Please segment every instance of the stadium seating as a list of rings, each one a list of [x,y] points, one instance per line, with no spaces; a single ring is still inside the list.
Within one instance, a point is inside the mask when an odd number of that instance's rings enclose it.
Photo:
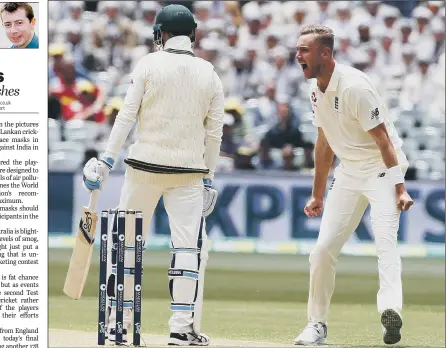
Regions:
[[[268,130],[276,124],[281,104],[286,104],[304,139],[314,144],[318,132],[312,124],[312,114],[308,93],[309,81],[304,80],[300,66],[294,60],[296,39],[303,25],[313,23],[326,24],[335,32],[335,60],[365,71],[375,83],[389,110],[389,114],[404,142],[403,146],[418,179],[444,180],[445,117],[444,92],[445,51],[444,32],[445,22],[444,7],[436,14],[424,11],[429,7],[426,1],[414,2],[410,17],[404,17],[409,9],[407,4],[401,9],[389,5],[387,1],[378,1],[378,12],[375,17],[368,10],[371,1],[330,2],[325,13],[322,2],[314,1],[302,2],[297,6],[291,1],[246,1],[236,2],[237,11],[218,1],[202,2],[182,2],[194,11],[199,7],[199,33],[194,49],[197,55],[212,62],[223,83],[226,96],[239,98],[243,112],[240,124],[228,125],[238,131],[237,144],[244,154],[248,148],[255,170],[268,170],[259,165],[259,145]],[[66,71],[60,61],[73,65],[77,79],[89,79],[96,87],[96,102],[102,108],[89,116],[72,116],[79,110],[65,96],[60,96],[50,88],[50,97],[60,102],[60,108],[51,108],[49,118],[49,140],[50,170],[80,170],[88,156],[103,151],[112,125],[121,104],[114,102],[116,98],[124,99],[130,80],[130,74],[138,59],[154,50],[152,30],[154,15],[165,3],[150,1],[114,2],[110,1],[88,2],[82,1],[51,3],[49,26],[50,32],[50,87],[63,85]],[[296,170],[311,170],[301,147],[293,150]],[[227,157],[221,159],[218,169],[226,171],[238,169],[237,161]],[[281,149],[272,149],[270,154],[276,164],[273,169],[281,169]],[[122,156],[117,162],[118,171],[126,169]],[[396,15],[393,25],[383,19]],[[419,24],[426,20],[427,26],[421,31]],[[348,11],[349,21],[342,21]],[[406,37],[404,32],[410,29],[410,35]],[[67,113],[67,106],[73,112]],[[132,137],[125,144],[131,144]],[[404,63],[410,58],[412,63]]]

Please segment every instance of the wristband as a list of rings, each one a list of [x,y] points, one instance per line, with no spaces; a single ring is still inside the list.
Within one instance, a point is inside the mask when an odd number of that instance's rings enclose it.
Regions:
[[[390,168],[388,168],[388,172],[391,183],[394,185],[400,184],[405,182],[403,173],[402,172],[401,167],[398,165]]]
[[[100,160],[109,168],[110,171],[112,169],[114,164],[114,160],[112,158],[108,157],[105,157]]]
[[[205,187],[210,187],[208,188],[212,187],[212,180],[208,179],[203,179],[203,183]]]

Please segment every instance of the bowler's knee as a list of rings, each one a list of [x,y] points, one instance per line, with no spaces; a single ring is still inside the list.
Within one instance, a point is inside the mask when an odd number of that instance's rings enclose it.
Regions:
[[[317,247],[310,253],[309,260],[311,267],[324,266],[331,266],[335,264],[337,260],[337,258],[331,254],[328,248],[324,246],[325,247]]]
[[[371,214],[371,219],[372,227],[376,235],[383,234],[395,237],[397,234],[399,226],[400,214],[396,209],[396,207],[392,207],[392,209],[377,211],[373,211]]]

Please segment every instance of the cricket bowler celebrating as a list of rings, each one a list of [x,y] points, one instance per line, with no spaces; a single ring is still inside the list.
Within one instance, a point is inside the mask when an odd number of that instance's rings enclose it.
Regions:
[[[333,57],[334,36],[332,29],[319,25],[310,25],[303,28],[297,43],[297,61],[302,67],[305,78],[312,79],[310,90],[314,126],[318,127],[318,136],[315,146],[315,174],[311,198],[305,206],[305,214],[310,217],[319,216],[324,208],[317,243],[309,258],[310,266],[310,278],[308,306],[308,324],[300,335],[295,338],[295,345],[317,345],[326,343],[328,314],[335,283],[335,266],[339,252],[358,225],[369,203],[371,206],[371,219],[377,251],[380,287],[377,296],[377,305],[384,334],[383,339],[386,344],[394,344],[401,340],[402,315],[401,259],[397,249],[397,239],[400,211],[407,211],[414,203],[404,187],[404,176],[409,164],[401,148],[402,142],[388,116],[387,110],[376,89],[367,75],[356,69],[337,63]],[[333,180],[324,205],[323,201],[328,174],[335,154],[341,162],[335,170]]]
[[[90,190],[101,189],[118,154],[134,123],[138,120],[136,142],[130,147],[124,184],[121,191],[119,210],[129,209],[142,211],[144,224],[143,231],[147,231],[158,201],[162,196],[169,219],[172,258],[168,275],[172,315],[169,322],[170,330],[169,345],[209,345],[209,338],[200,332],[204,269],[207,252],[207,241],[203,216],[208,216],[214,208],[218,193],[211,187],[221,144],[224,108],[224,96],[222,84],[211,63],[195,56],[192,49],[197,25],[191,12],[183,5],[170,5],[163,8],[158,14],[154,28],[155,45],[160,49],[143,57],[136,65],[124,104],[116,118],[104,155],[99,159],[93,158],[84,167],[84,184]],[[127,341],[127,330],[131,326],[133,299],[134,237],[126,234],[125,268],[127,272],[124,290],[124,321],[123,340]],[[116,311],[109,308],[107,337],[111,342],[115,340]],[[115,275],[109,275],[108,295],[111,300],[111,306],[116,305],[115,298],[116,292]],[[113,232],[114,242],[118,239]]]

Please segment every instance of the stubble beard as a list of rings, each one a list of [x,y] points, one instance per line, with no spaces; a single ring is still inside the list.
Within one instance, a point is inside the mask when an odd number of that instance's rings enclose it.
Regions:
[[[318,78],[321,74],[322,68],[322,64],[320,63],[318,63],[315,67],[313,71],[312,78]]]

